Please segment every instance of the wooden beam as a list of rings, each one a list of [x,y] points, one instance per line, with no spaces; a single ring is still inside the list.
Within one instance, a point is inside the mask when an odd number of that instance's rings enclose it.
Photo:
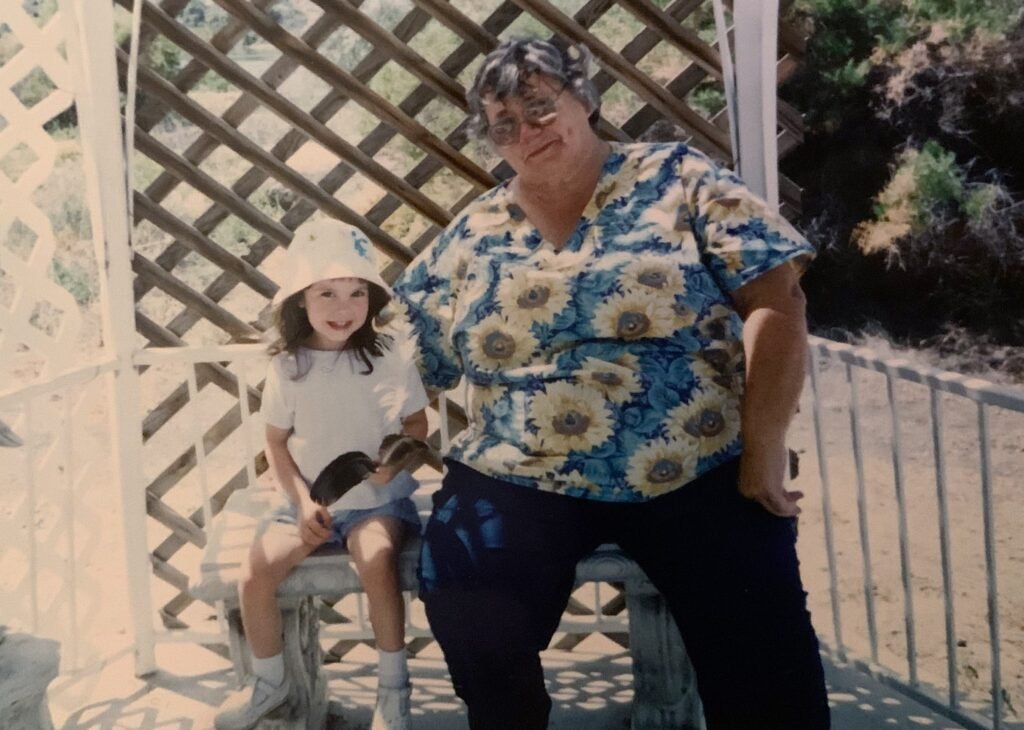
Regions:
[[[407,261],[412,259],[411,251],[403,244],[375,226],[369,226],[362,217],[288,166],[267,153],[250,140],[183,94],[157,75],[147,69],[139,68],[139,78],[141,87],[170,103],[179,114],[203,129],[250,162],[269,171],[272,176],[296,192],[316,202],[319,207],[331,216],[362,229],[373,242],[382,247],[389,256]],[[125,74],[127,66],[127,56],[118,50],[118,73]]]
[[[721,79],[722,75],[721,60],[718,50],[704,42],[697,33],[680,24],[672,15],[658,7],[650,0],[618,0],[618,4],[626,9],[651,30],[655,31],[662,39],[667,41],[688,56],[699,66],[716,78]]]
[[[252,167],[231,186],[232,192],[246,199],[270,176],[258,165]],[[221,118],[230,126],[237,128],[259,105],[251,96],[243,95],[231,105]],[[262,80],[273,87],[283,83],[300,64],[289,57],[279,57],[261,76]],[[292,129],[271,148],[271,155],[284,161],[306,141],[307,137],[301,131]],[[303,39],[314,48],[325,40],[337,29],[337,20],[321,16],[303,35]],[[349,98],[332,89],[311,112],[314,117],[325,123]],[[197,165],[221,143],[204,132],[185,152],[184,157]],[[365,83],[386,63],[386,55],[373,49],[357,66],[353,73]],[[396,25],[395,33],[401,38],[412,36],[429,21],[429,16],[415,9]],[[227,216],[226,210],[215,204],[197,218],[193,226],[207,234]],[[172,242],[156,259],[157,264],[171,271],[188,252],[188,248]],[[177,177],[164,173],[146,189],[148,194],[158,201],[177,184]],[[230,291],[233,284],[228,275],[222,275],[204,292],[216,302]],[[264,238],[251,246],[247,260],[255,266],[269,251]],[[180,334],[195,322],[186,309],[184,330],[174,330]],[[293,224],[282,221],[289,230],[293,230],[302,220],[292,217]],[[321,181],[321,186],[331,194],[341,186],[333,188]],[[338,167],[351,173],[351,168],[343,161]],[[310,206],[306,218],[318,209],[314,206]],[[159,183],[166,178],[169,182],[161,188]]]
[[[399,197],[407,204],[434,221],[444,224],[451,218],[449,212],[432,201],[420,191],[346,141],[338,134],[259,79],[251,75],[236,63],[220,53],[193,33],[165,15],[148,0],[144,0],[144,18],[184,50],[204,63],[238,88],[251,95],[284,120],[301,130],[328,150],[354,167],[367,177]],[[124,3],[130,0],[117,0]]]
[[[136,140],[136,148],[166,170],[172,173],[243,221],[261,234],[269,237],[283,247],[291,241],[292,232],[259,210],[247,200],[229,188],[222,185],[204,171],[185,158],[178,155],[141,129],[137,128],[135,136]],[[158,205],[158,201],[145,194],[143,196],[153,204]]]
[[[248,30],[244,23],[233,18],[229,18],[228,22],[212,37],[210,43],[221,52],[226,53],[232,49]],[[189,91],[206,75],[207,67],[191,58],[171,82],[183,92]],[[168,112],[163,105],[150,99],[144,99],[136,115],[136,125],[149,132]],[[171,17],[176,17],[191,0],[165,0],[160,5],[162,12]],[[143,25],[140,32],[143,40],[139,48],[145,49],[149,39],[156,35],[156,29]],[[253,0],[255,5],[264,8],[278,0]],[[127,11],[132,12],[131,5],[123,0],[117,0]],[[128,51],[127,40],[122,50]]]
[[[373,21],[347,0],[311,0],[328,14],[336,16],[347,26],[353,29],[376,48],[383,50],[411,74],[430,87],[453,105],[465,111],[467,107],[465,96],[465,90],[456,79],[444,73],[412,49],[407,44]]]
[[[132,259],[132,270],[139,276],[150,281],[162,291],[186,306],[194,309],[210,321],[236,338],[259,337],[259,331],[221,307],[204,295],[196,291],[180,280],[136,251]]]
[[[143,193],[136,191],[134,195],[135,209],[138,215],[148,220],[156,226],[193,250],[225,271],[229,271],[253,290],[270,299],[277,290],[279,286],[262,272],[234,255],[164,208],[148,199]],[[167,271],[160,266],[160,271]]]
[[[237,128],[254,112],[261,107],[252,96],[244,93],[234,101],[222,115],[222,119],[231,126]],[[291,58],[279,57],[269,68],[260,75],[260,79],[272,88],[278,88],[301,66]],[[335,19],[322,16],[303,33],[304,42],[314,47],[319,46],[337,30],[338,24]],[[182,154],[185,159],[197,165],[209,156],[220,144],[217,140],[203,132]],[[178,185],[178,179],[164,172],[154,180],[146,189],[147,195],[159,203]],[[232,19],[232,23],[242,24],[236,19]],[[199,64],[206,73],[206,65]],[[307,138],[303,134],[302,142]]]
[[[302,61],[306,69],[329,84],[343,89],[359,104],[379,117],[394,125],[406,138],[426,151],[443,159],[450,168],[468,181],[484,190],[493,186],[496,182],[489,174],[459,152],[441,141],[417,121],[365,86],[347,71],[335,65],[318,52],[276,24],[265,14],[242,0],[213,0],[220,6],[248,22],[254,31],[284,53]]]

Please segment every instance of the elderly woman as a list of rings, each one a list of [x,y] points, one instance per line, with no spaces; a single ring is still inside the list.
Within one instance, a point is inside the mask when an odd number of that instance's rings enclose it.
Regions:
[[[554,633],[573,586],[575,564],[600,544],[614,541],[639,563],[667,600],[693,662],[709,730],[825,729],[829,718],[817,641],[806,607],[795,551],[794,518],[800,493],[787,491],[785,435],[802,386],[806,331],[799,277],[812,252],[808,243],[730,173],[687,145],[606,143],[593,132],[600,99],[588,76],[589,52],[580,46],[514,39],[488,54],[468,95],[475,123],[517,175],[470,203],[430,248],[411,264],[396,288],[417,336],[423,375],[428,387],[447,389],[466,379],[470,425],[454,440],[424,538],[420,571],[421,596],[472,728],[529,730],[546,727],[550,706],[539,657]]]

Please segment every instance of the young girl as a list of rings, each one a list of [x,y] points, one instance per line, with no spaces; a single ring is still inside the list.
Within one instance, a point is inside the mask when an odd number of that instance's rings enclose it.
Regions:
[[[423,440],[427,437],[426,396],[412,359],[399,354],[390,338],[374,330],[373,322],[392,294],[379,275],[374,248],[360,231],[334,220],[316,220],[299,227],[287,252],[288,271],[273,303],[279,339],[269,348],[272,355],[263,395],[262,410],[266,424],[266,452],[273,475],[290,502],[256,538],[239,584],[242,617],[253,658],[254,676],[248,689],[216,715],[217,730],[251,730],[263,716],[287,701],[290,687],[283,660],[281,615],[275,597],[277,587],[297,564],[322,544],[344,544],[353,557],[370,605],[370,618],[379,653],[379,690],[372,725],[373,730],[406,730],[409,726],[409,679],[404,647],[404,605],[398,584],[397,557],[406,534],[421,525],[409,496],[418,485],[407,472],[389,473],[382,467],[328,509],[313,502],[308,488],[323,468],[342,452],[359,451],[376,456],[383,437],[398,431]]]

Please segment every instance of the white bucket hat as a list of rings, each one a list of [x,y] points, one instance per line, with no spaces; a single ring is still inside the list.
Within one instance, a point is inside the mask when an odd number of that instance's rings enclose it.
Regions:
[[[290,245],[285,254],[285,271],[272,303],[275,307],[292,295],[321,280],[337,278],[359,278],[379,286],[391,297],[394,293],[381,277],[375,248],[362,231],[335,219],[318,217],[303,224],[295,231]]]

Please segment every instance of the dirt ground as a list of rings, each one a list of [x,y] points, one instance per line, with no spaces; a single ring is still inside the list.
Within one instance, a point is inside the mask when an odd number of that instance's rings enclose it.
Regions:
[[[865,554],[869,556],[878,663],[905,676],[909,673],[898,515],[891,444],[892,425],[884,375],[857,369],[854,380],[859,404],[859,437],[862,448],[863,526],[858,509],[857,468],[853,453],[849,409],[850,388],[843,364],[824,365],[818,386],[826,471],[829,485],[842,643],[858,656],[871,659],[865,584]],[[965,707],[990,711],[992,657],[987,612],[987,593],[977,405],[963,397],[944,396],[941,400],[941,440],[944,454],[955,661],[959,696]],[[896,387],[907,525],[907,545],[918,677],[948,696],[946,625],[937,486],[929,392],[924,386],[903,382]],[[1019,480],[1024,464],[1024,413],[988,408],[996,567],[1004,715],[1008,721],[1024,721],[1024,539],[1019,528],[1024,512],[1024,484]],[[800,521],[799,550],[812,613],[818,633],[833,647],[839,647],[832,608],[822,503],[821,472],[815,444],[811,390],[808,386],[789,441],[801,454],[801,473],[793,486],[807,492]]]

